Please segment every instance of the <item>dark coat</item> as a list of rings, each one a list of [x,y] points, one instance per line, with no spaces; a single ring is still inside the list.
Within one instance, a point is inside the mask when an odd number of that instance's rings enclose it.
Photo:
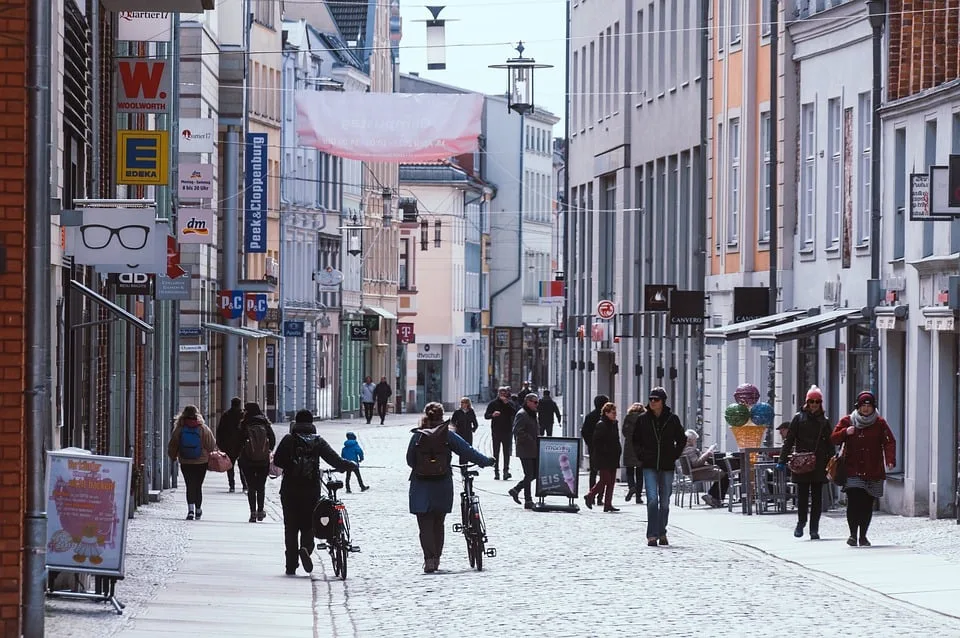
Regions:
[[[537,419],[537,415],[535,411],[524,408],[516,413],[513,429],[516,456],[521,459],[534,459],[538,457],[538,445],[539,425]]]
[[[512,429],[514,417],[517,411],[516,407],[510,402],[501,401],[499,397],[489,403],[485,412],[484,418],[491,421],[491,430],[501,436],[507,436],[512,433]],[[493,413],[499,411],[500,417],[493,417]]]
[[[556,416],[557,422],[561,423],[561,416],[557,404],[550,398],[542,398],[539,402],[537,411],[538,421],[541,426],[552,426],[554,422],[554,416]]]
[[[257,415],[247,416],[242,422],[240,428],[240,442],[241,449],[244,447],[249,439],[248,427],[255,423],[259,423],[265,426],[270,451],[275,448],[277,442],[275,433],[269,420],[262,413]],[[255,462],[245,458],[241,451],[239,463],[244,465],[259,466],[265,466],[269,465],[269,460],[261,462]]]
[[[357,467],[354,463],[341,458],[322,437],[317,435],[315,426],[311,423],[294,423],[289,434],[285,435],[281,440],[274,454],[274,464],[281,469],[286,469],[291,466],[293,450],[298,443],[296,439],[299,435],[305,435],[311,437],[311,448],[308,453],[324,461],[339,471],[346,471]],[[280,493],[285,496],[298,496],[315,500],[319,493],[319,484],[299,477],[288,476],[285,472],[282,478]]]
[[[846,435],[846,428],[852,425],[850,417],[844,416],[831,434],[831,442],[845,444],[844,452],[848,476],[862,478],[866,480],[882,480],[886,478],[885,464],[896,465],[896,444],[895,439],[886,421],[880,416],[873,425],[855,431],[853,435]]]
[[[376,402],[385,404],[392,395],[392,389],[388,383],[384,381],[380,381],[376,386],[374,390],[374,398]]]
[[[602,416],[595,429],[591,458],[592,463],[599,470],[616,470],[620,465],[620,460],[622,451],[618,423]]]
[[[242,410],[239,408],[231,408],[223,413],[217,425],[216,432],[216,443],[219,449],[224,452],[234,460],[239,456],[242,445],[240,428],[242,417]]]
[[[686,434],[679,419],[665,404],[659,418],[655,416],[652,410],[648,410],[639,416],[633,436],[634,449],[639,461],[645,469],[652,469],[662,471],[674,471],[676,462],[686,445]]]
[[[472,408],[465,411],[461,408],[459,408],[453,412],[451,419],[451,423],[454,427],[457,434],[467,442],[472,445],[473,433],[477,431],[478,425],[476,414]]]
[[[793,418],[783,444],[779,459],[779,463],[786,463],[793,452],[816,452],[816,465],[811,472],[800,474],[792,474],[791,478],[794,483],[826,483],[827,479],[825,471],[827,462],[835,453],[835,449],[830,440],[832,428],[824,414],[814,415],[802,409]]]
[[[415,449],[418,438],[422,435],[415,429],[408,445],[406,456],[407,465],[411,468],[409,495],[409,511],[413,514],[430,513],[451,513],[453,505],[453,481],[452,472],[446,476],[438,479],[420,479],[412,471],[416,462],[416,454]],[[467,460],[483,467],[488,467],[494,465],[494,459],[487,457],[464,441],[460,436],[451,431],[448,435],[448,445],[452,451]]]
[[[628,413],[623,420],[622,430],[623,434],[623,463],[624,467],[636,467],[641,465],[634,448],[633,437],[640,414],[636,412],[634,413]]]

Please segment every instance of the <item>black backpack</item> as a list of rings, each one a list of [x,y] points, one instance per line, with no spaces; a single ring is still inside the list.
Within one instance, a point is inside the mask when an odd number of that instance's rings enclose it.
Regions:
[[[257,463],[265,463],[270,461],[270,446],[266,428],[269,427],[262,422],[258,421],[254,421],[246,425],[248,438],[243,449],[243,456],[249,461]]]
[[[319,476],[318,455],[314,450],[314,443],[316,439],[316,435],[293,434],[293,446],[291,450],[288,467],[283,470],[285,476],[306,482],[316,482]]]
[[[415,431],[420,435],[415,446],[415,461],[413,470],[416,477],[423,479],[438,479],[448,476],[450,472],[452,454],[448,445],[449,421],[444,422],[432,428],[423,428]]]

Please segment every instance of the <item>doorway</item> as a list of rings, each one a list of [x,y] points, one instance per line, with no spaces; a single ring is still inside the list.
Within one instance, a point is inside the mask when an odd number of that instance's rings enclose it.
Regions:
[[[442,402],[443,382],[442,372],[443,366],[442,360],[422,360],[417,362],[417,410],[422,412],[428,402]]]

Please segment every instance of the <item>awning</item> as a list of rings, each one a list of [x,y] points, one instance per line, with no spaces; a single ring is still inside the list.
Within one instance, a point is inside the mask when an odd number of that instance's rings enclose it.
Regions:
[[[785,312],[719,327],[704,329],[704,336],[708,345],[721,345],[729,341],[734,341],[747,337],[751,331],[766,328],[784,323],[806,314],[804,310],[791,310]]]
[[[364,306],[363,309],[364,313],[369,314],[374,314],[379,316],[384,319],[391,320],[396,320],[397,316],[384,309],[379,307],[369,306]]]
[[[223,334],[236,336],[247,339],[259,339],[266,338],[266,334],[253,329],[217,324],[202,323],[201,327],[206,330]]]
[[[69,282],[70,286],[94,302],[102,306],[109,311],[125,322],[147,334],[153,334],[154,328],[131,313],[92,290],[76,281],[71,279]]]
[[[766,328],[753,330],[749,334],[751,341],[764,342],[768,345],[772,343],[781,343],[807,336],[866,322],[869,320],[863,316],[862,309],[844,308]]]

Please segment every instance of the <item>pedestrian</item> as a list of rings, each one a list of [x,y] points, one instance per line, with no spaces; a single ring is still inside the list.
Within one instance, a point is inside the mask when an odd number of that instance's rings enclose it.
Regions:
[[[364,484],[359,468],[360,463],[364,460],[364,453],[358,441],[355,433],[347,431],[341,454],[341,457],[346,460],[354,462],[356,467],[346,471],[345,483],[347,493],[351,493],[350,480],[352,474],[356,474],[357,480],[362,492],[367,491],[370,487]]]
[[[623,421],[622,429],[623,435],[623,462],[626,472],[628,490],[625,501],[629,502],[635,495],[637,504],[642,504],[643,481],[642,474],[642,467],[636,454],[633,442],[633,436],[639,416],[643,413],[644,407],[642,403],[632,403]]]
[[[179,461],[180,469],[184,479],[186,499],[188,506],[187,520],[199,520],[202,515],[202,486],[207,470],[208,456],[216,447],[216,442],[213,434],[205,423],[196,406],[186,405],[176,419],[174,428],[168,446],[168,455],[172,460]]]
[[[716,446],[711,446],[703,452],[696,446],[700,436],[695,430],[689,429],[685,431],[686,439],[686,444],[683,450],[682,454],[687,460],[690,470],[690,477],[692,481],[712,482],[712,484],[708,491],[702,498],[709,506],[717,508],[722,507],[724,497],[729,487],[729,480],[725,471],[713,464],[713,454]]]
[[[450,431],[448,422],[444,421],[443,404],[432,402],[427,404],[419,427],[413,429],[406,455],[407,464],[411,469],[409,495],[409,511],[417,517],[421,547],[424,558],[423,573],[432,573],[438,569],[444,543],[445,516],[453,510],[453,480],[451,468],[452,452],[482,467],[495,465],[495,460],[482,454],[454,432]]]
[[[549,390],[544,390],[542,399],[540,399],[537,411],[539,426],[539,435],[553,437],[554,416],[556,417],[558,425],[561,421],[561,415],[557,405],[552,398]]]
[[[886,470],[893,470],[896,462],[896,441],[886,421],[876,410],[876,396],[868,390],[858,394],[855,412],[840,420],[830,437],[833,444],[842,444],[847,474],[846,484],[843,489],[847,496],[847,520],[850,534],[847,545],[871,546],[866,534],[871,522],[875,499],[879,499],[883,494]]]
[[[365,420],[367,424],[370,424],[372,420],[375,401],[375,396],[376,386],[373,382],[371,376],[365,376],[361,389],[361,400],[363,407]]]
[[[241,429],[242,448],[239,460],[240,469],[246,475],[248,488],[247,494],[250,511],[249,523],[264,521],[266,515],[264,510],[265,486],[269,470],[270,454],[276,444],[276,438],[270,421],[264,416],[258,403],[248,401],[245,405]]]
[[[291,432],[282,437],[274,455],[274,464],[283,470],[280,494],[283,515],[286,575],[294,576],[299,562],[307,573],[312,572],[313,566],[311,555],[314,549],[313,513],[319,499],[319,458],[339,471],[349,471],[357,465],[337,455],[327,442],[317,434],[312,413],[307,410],[301,410],[296,413]]]
[[[500,473],[499,468],[501,452],[503,453],[503,480],[510,480],[511,476],[509,472],[510,457],[512,453],[512,429],[514,417],[517,411],[511,400],[509,387],[499,387],[497,398],[490,402],[486,409],[484,418],[491,421],[491,433],[493,448],[493,456],[496,461],[495,466],[495,480],[500,480]]]
[[[797,487],[798,504],[797,508],[798,520],[793,535],[798,538],[802,537],[809,517],[810,526],[809,531],[811,540],[819,540],[819,523],[821,519],[823,487],[827,483],[826,472],[826,464],[835,451],[831,438],[832,428],[823,410],[823,395],[819,387],[812,385],[806,394],[804,406],[796,413],[791,422],[782,446],[777,469],[783,472],[791,456],[807,453],[814,453],[814,459],[807,470],[802,471],[795,462],[791,468],[791,479]]]
[[[663,387],[655,387],[650,392],[647,407],[638,419],[633,438],[635,451],[641,464],[647,498],[647,523],[646,536],[648,546],[669,545],[666,533],[676,463],[686,444],[686,434],[680,421],[667,404],[667,395]]]
[[[619,512],[620,510],[612,505],[612,501],[617,468],[619,468],[622,451],[617,416],[617,409],[615,404],[608,402],[602,406],[600,419],[596,425],[594,431],[591,459],[599,474],[599,480],[589,491],[584,498],[587,508],[592,509],[596,498],[602,494],[604,499],[604,512]]]
[[[589,471],[589,488],[592,489],[597,481],[598,471],[595,465],[592,448],[596,426],[601,417],[601,409],[605,404],[610,402],[610,398],[605,395],[601,394],[594,397],[594,403],[595,409],[585,416],[581,429],[581,435],[584,441],[589,459],[588,463]]]
[[[515,414],[512,431],[515,441],[516,455],[520,460],[523,471],[523,477],[517,485],[508,492],[516,503],[520,505],[519,494],[522,489],[524,495],[524,509],[533,509],[533,500],[531,492],[531,485],[536,480],[538,449],[538,435],[539,427],[537,413],[539,398],[536,393],[529,393],[525,396],[523,408]]]
[[[521,386],[520,390],[516,396],[521,404],[525,402],[525,398],[528,394],[535,393],[529,381],[524,381]]]
[[[227,472],[229,492],[235,492],[235,467],[240,454],[242,444],[240,438],[240,425],[243,413],[242,402],[239,397],[233,397],[231,401],[231,407],[223,413],[217,425],[216,434],[216,443],[218,448],[230,458],[232,466]],[[246,479],[238,467],[237,472],[240,476],[243,492],[247,491]]]
[[[387,378],[383,375],[378,384],[375,386],[373,395],[375,400],[377,413],[380,419],[380,424],[384,425],[389,399],[392,395],[392,388],[387,382]]]
[[[462,397],[460,401],[460,407],[452,413],[451,422],[457,434],[463,438],[468,444],[472,445],[473,441],[473,434],[478,430],[478,421],[470,399],[467,397]]]

